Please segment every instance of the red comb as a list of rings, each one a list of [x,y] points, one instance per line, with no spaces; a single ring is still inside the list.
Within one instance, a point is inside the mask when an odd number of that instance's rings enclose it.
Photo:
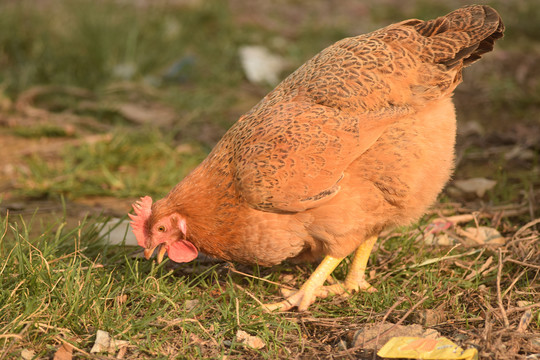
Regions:
[[[145,196],[138,201],[133,204],[135,215],[131,214],[128,214],[132,221],[130,223],[138,243],[142,247],[146,247],[146,233],[145,229],[146,223],[151,214],[152,198],[149,196]]]

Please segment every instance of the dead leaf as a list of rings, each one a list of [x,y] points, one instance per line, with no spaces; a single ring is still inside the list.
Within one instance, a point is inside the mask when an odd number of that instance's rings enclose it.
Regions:
[[[506,242],[505,238],[495,229],[493,228],[482,226],[477,227],[469,227],[462,229],[457,228],[455,232],[464,237],[463,239],[466,246],[492,246],[496,247],[503,246]]]
[[[194,299],[190,300],[186,300],[185,305],[186,311],[190,311],[196,307],[200,302],[198,299]]]
[[[35,352],[33,350],[23,349],[21,352],[21,358],[25,360],[30,360],[34,358],[35,356]]]
[[[517,330],[517,332],[521,332],[522,333],[526,332],[527,329],[532,319],[532,312],[529,308],[529,310],[525,311],[520,320]]]
[[[428,245],[435,246],[449,246],[454,245],[456,244],[456,240],[450,237],[447,233],[443,232],[439,233],[428,233],[424,235],[424,243]]]
[[[96,339],[94,344],[91,350],[89,351],[92,353],[98,353],[106,351],[109,347],[110,341],[110,337],[108,332],[100,330],[98,330],[96,334]]]
[[[423,337],[435,338],[439,336],[439,333],[430,329],[426,329],[420,325],[416,324],[408,325],[397,325],[385,322],[386,323],[380,323],[369,325],[362,329],[355,332],[353,336],[352,347],[358,347],[366,349],[380,349],[390,338],[402,336]]]
[[[55,354],[54,356],[54,360],[71,360],[73,355],[73,347],[68,343],[63,343],[58,349]]]
[[[116,301],[118,305],[122,305],[122,304],[126,303],[126,302],[128,298],[127,294],[122,294],[124,295],[119,295],[116,297]]]
[[[236,341],[249,347],[256,349],[261,349],[265,347],[265,344],[262,339],[256,336],[249,335],[248,333],[242,330],[238,330],[236,334]]]
[[[123,340],[116,340],[110,337],[109,333],[105,331],[98,330],[96,334],[96,339],[94,344],[90,352],[95,353],[107,352],[109,354],[115,353],[118,348],[126,347],[130,342]]]
[[[421,323],[424,326],[429,327],[436,326],[446,321],[447,317],[444,309],[425,309],[415,313],[413,316],[415,322]],[[428,337],[433,337],[432,333],[428,336],[426,333],[429,329],[421,335],[425,338]],[[435,337],[439,336],[438,332]]]
[[[468,194],[475,194],[479,197],[483,197],[486,191],[490,190],[496,185],[496,181],[484,178],[470,178],[472,179],[461,180],[457,180],[453,182],[453,186],[464,192]]]

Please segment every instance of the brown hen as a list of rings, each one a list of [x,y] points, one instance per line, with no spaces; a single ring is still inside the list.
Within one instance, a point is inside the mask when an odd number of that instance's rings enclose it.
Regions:
[[[305,309],[319,296],[348,293],[359,289],[374,290],[364,279],[364,271],[377,235],[386,228],[410,223],[418,218],[435,199],[450,176],[453,166],[456,123],[452,92],[462,79],[462,69],[493,49],[494,41],[502,37],[504,28],[498,13],[488,6],[469,6],[431,21],[407,20],[364,35],[343,39],[319,53],[287,78],[238,121],[223,137],[206,159],[174,188],[166,197],[154,203],[148,196],[136,203],[132,227],[148,259],[159,246],[158,261],[166,254],[175,262],[193,261],[199,251],[229,261],[270,266],[286,260],[309,261],[325,258],[301,289],[282,302],[268,305],[268,309]],[[325,287],[321,285],[343,259],[354,251],[355,255],[344,283]]]

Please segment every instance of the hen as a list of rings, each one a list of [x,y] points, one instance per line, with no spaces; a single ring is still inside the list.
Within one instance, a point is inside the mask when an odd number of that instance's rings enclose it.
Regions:
[[[266,305],[269,310],[307,309],[317,296],[332,294],[347,294],[358,289],[373,290],[363,277],[371,250],[379,233],[385,228],[407,224],[417,219],[435,199],[450,176],[453,166],[456,123],[452,92],[462,80],[462,69],[493,49],[494,42],[503,36],[504,26],[497,12],[488,6],[469,6],[431,21],[407,20],[364,35],[344,39],[325,49],[294,72],[233,125],[203,162],[169,192],[168,196],[154,203],[148,195],[134,204],[135,215],[131,215],[133,230],[147,260],[158,247],[157,261],[161,262],[165,253],[175,262],[187,262],[196,258],[199,251],[229,261],[270,266],[286,260],[311,261],[324,258],[315,271],[300,289],[282,302]],[[343,283],[324,287],[324,282],[342,260],[355,251],[347,277]]]

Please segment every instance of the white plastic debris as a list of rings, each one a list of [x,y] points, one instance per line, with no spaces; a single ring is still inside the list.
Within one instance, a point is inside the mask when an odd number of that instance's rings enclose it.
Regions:
[[[280,56],[272,53],[266,48],[262,46],[242,46],[239,50],[240,60],[247,78],[251,83],[267,83],[271,85],[275,85],[279,82],[281,70],[282,72],[287,65],[286,60]]]
[[[484,178],[470,178],[472,179],[460,180],[453,181],[453,185],[460,190],[466,193],[471,193],[475,194],[479,197],[483,197],[486,191],[490,190],[496,185],[496,181]]]
[[[139,246],[129,224],[129,220],[124,220],[116,218],[111,218],[103,227],[100,231],[99,235],[104,238],[105,241],[112,245],[120,245],[125,241],[125,245],[130,246]]]

